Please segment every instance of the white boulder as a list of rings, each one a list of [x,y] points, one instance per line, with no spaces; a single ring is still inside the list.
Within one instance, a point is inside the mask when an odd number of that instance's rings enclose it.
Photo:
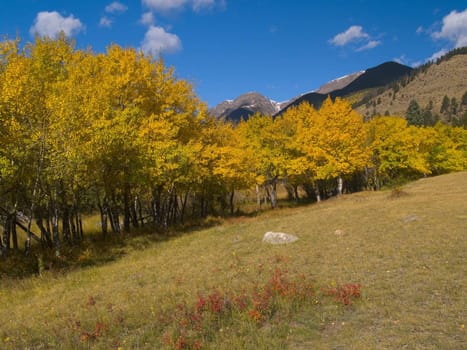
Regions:
[[[263,237],[263,241],[264,243],[275,244],[286,244],[294,242],[298,240],[298,237],[294,235],[289,234],[280,232],[273,232],[269,231],[271,232],[266,232]]]

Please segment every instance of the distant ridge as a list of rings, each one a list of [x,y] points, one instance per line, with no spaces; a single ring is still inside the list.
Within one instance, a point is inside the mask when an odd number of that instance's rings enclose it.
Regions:
[[[339,97],[344,97],[353,93],[373,88],[382,87],[390,83],[410,74],[413,68],[394,62],[386,62],[382,64],[366,70],[349,84],[343,88],[333,91],[328,94],[323,94],[316,92],[307,93],[299,97],[283,108],[277,113],[278,115],[282,113],[292,106],[296,106],[305,101],[318,108],[327,97],[328,95],[332,98]]]
[[[411,74],[414,69],[396,62],[386,62],[379,65],[335,79],[323,85],[317,90],[303,94],[283,103],[278,103],[256,92],[250,92],[239,96],[233,100],[227,100],[220,103],[210,110],[211,114],[216,117],[237,122],[243,119],[247,119],[252,115],[256,113],[275,116],[279,115],[291,107],[306,101],[318,108],[329,94],[332,98],[339,97],[346,97],[353,94],[371,89],[384,87],[402,78]]]
[[[249,92],[241,95],[234,100],[228,100],[219,104],[210,110],[210,113],[216,117],[234,121],[234,122],[238,122],[242,119],[246,119],[253,114],[258,113],[265,115],[273,115],[280,111],[281,107],[279,103],[275,102],[256,92]]]

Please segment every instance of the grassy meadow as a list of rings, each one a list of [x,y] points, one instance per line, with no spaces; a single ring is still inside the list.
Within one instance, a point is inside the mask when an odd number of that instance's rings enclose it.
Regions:
[[[0,349],[161,349],[165,348],[252,349],[467,349],[466,321],[467,253],[467,172],[417,180],[396,190],[357,193],[307,206],[266,211],[254,217],[239,217],[226,220],[218,225],[166,238],[150,234],[141,234],[118,241],[103,250],[92,244],[76,256],[82,267],[65,269],[45,268],[40,275],[22,278],[3,277],[0,281]],[[268,231],[288,232],[299,237],[297,242],[282,247],[262,244],[262,235]],[[361,289],[352,295],[345,287],[361,285]]]

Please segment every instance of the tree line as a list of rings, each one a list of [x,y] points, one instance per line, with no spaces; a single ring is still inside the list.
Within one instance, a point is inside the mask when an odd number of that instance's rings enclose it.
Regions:
[[[173,70],[165,66],[162,59],[155,59],[133,49],[111,45],[104,54],[78,49],[64,36],[54,40],[37,37],[33,43],[21,44],[20,40],[4,40],[0,45],[0,215],[2,229],[0,252],[6,256],[10,250],[20,250],[17,229],[25,232],[25,253],[29,254],[32,239],[60,254],[60,246],[83,240],[83,215],[98,212],[103,237],[147,225],[156,230],[165,230],[170,226],[190,219],[235,212],[235,192],[255,189],[259,206],[266,197],[272,208],[277,207],[277,185],[284,184],[293,198],[299,199],[299,187],[304,189],[308,199],[318,201],[330,195],[370,188],[377,189],[394,180],[467,169],[467,133],[465,129],[438,123],[432,127],[409,126],[404,118],[392,116],[379,117],[366,122],[345,100],[328,98],[318,110],[306,103],[289,109],[278,118],[256,115],[238,124],[232,124],[210,116],[204,103],[197,97],[189,83],[176,77]]]
[[[442,120],[446,123],[453,126],[460,126],[467,127],[467,91],[465,91],[459,103],[455,97],[449,98],[446,94],[443,98],[441,107],[438,114],[433,109],[433,102],[430,100],[425,108],[421,108],[416,99],[412,99],[409,104],[405,117],[410,125],[425,126],[434,126],[438,121]]]

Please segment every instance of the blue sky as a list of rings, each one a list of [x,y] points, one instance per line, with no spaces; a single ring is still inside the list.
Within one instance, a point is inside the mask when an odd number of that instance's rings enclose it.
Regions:
[[[175,68],[176,75],[191,82],[200,98],[211,107],[226,99],[232,99],[245,92],[257,91],[277,101],[282,101],[317,88],[329,80],[392,60],[415,66],[456,47],[467,46],[467,7],[465,1],[403,0],[384,1],[370,0],[325,1],[299,0],[71,0],[12,0],[3,2],[0,14],[0,36],[12,38],[19,34],[23,41],[31,41],[36,33],[53,37],[61,30],[74,38],[80,48],[92,47],[95,52],[102,52],[111,43],[134,47],[164,58],[166,64]]]

